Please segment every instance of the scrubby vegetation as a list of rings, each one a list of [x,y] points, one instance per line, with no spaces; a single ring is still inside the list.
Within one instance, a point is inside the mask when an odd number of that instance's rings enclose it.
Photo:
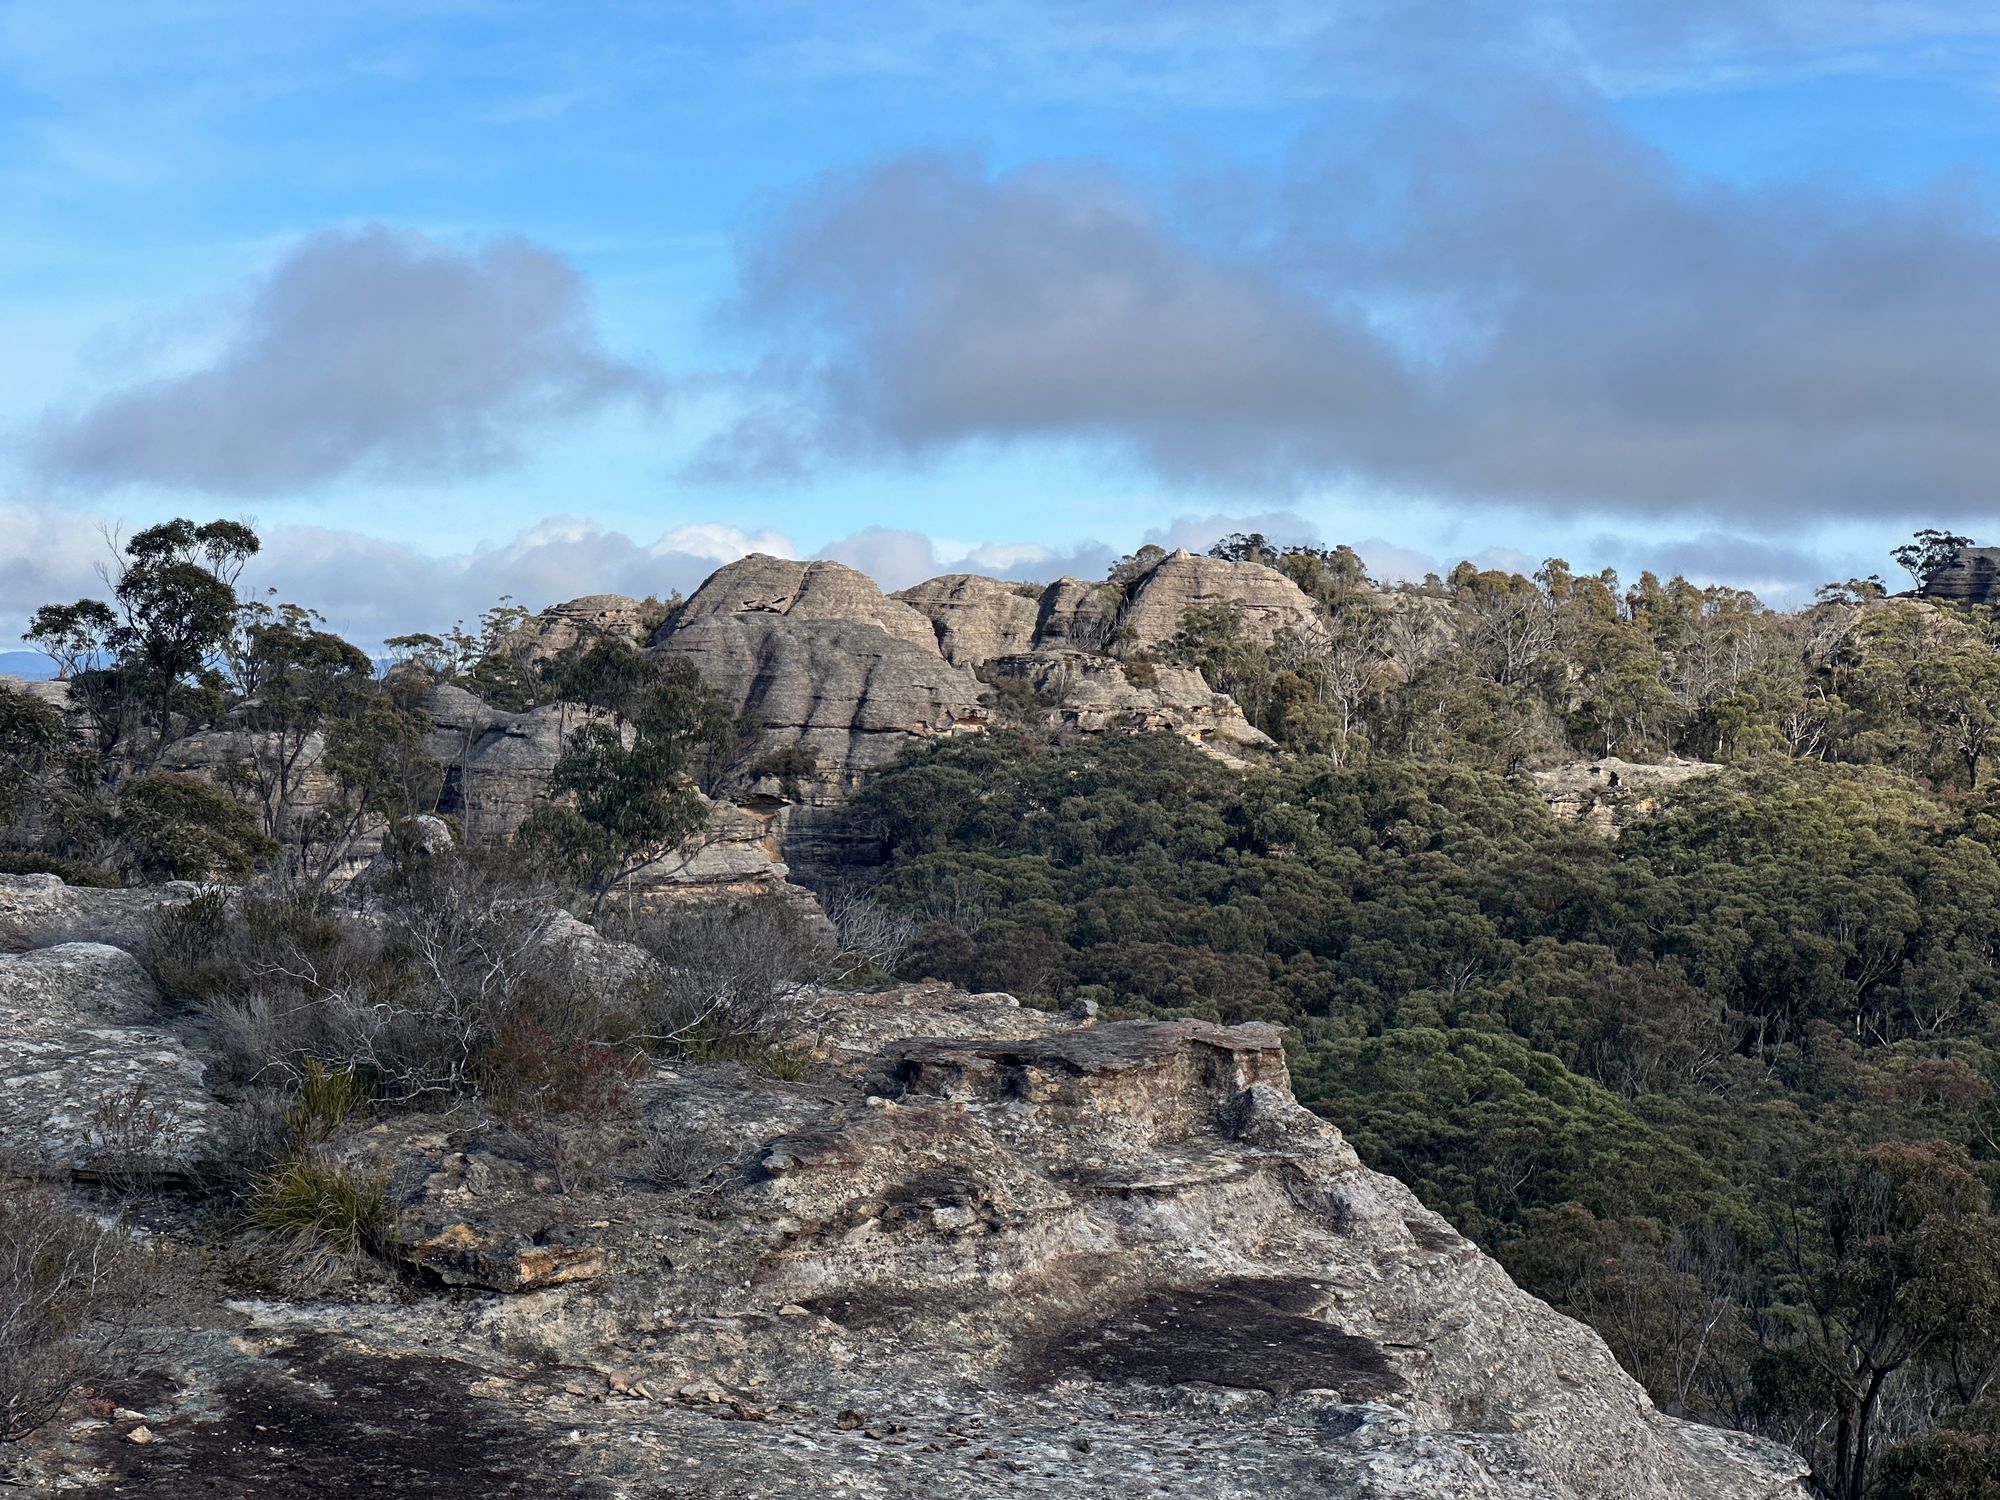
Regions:
[[[880,859],[822,892],[841,957],[781,899],[645,910],[627,880],[704,826],[707,793],[764,780],[795,796],[817,768],[800,748],[767,752],[684,663],[605,635],[533,652],[527,612],[503,602],[470,631],[398,638],[386,672],[302,608],[240,599],[235,578],[258,544],[246,526],[173,522],[132,537],[106,600],[43,608],[30,634],[64,668],[70,709],[0,689],[0,869],[91,883],[193,879],[216,887],[158,918],[142,957],[171,1003],[198,1017],[225,1061],[251,1134],[212,1186],[226,1215],[300,1254],[356,1258],[394,1238],[393,1185],[342,1155],[342,1133],[394,1110],[474,1111],[565,1194],[597,1182],[650,1058],[741,1061],[790,1077],[807,1065],[781,1042],[813,983],[907,975],[1121,1013],[1284,1024],[1299,1096],[1556,1305],[1592,1323],[1665,1409],[1778,1436],[1807,1454],[1831,1497],[1988,1494],[2000,1327],[2000,815],[1988,774],[2000,717],[2000,616],[1889,594],[1876,578],[1831,585],[1807,608],[1776,613],[1742,591],[1544,566],[1531,578],[1467,565],[1416,586],[1374,587],[1353,552],[1227,538],[1216,555],[1273,566],[1301,588],[1312,618],[1265,637],[1232,605],[1190,608],[1171,637],[1142,650],[1120,620],[1155,559],[1144,551],[1112,568],[1086,625],[1136,688],[1188,667],[1236,700],[1281,753],[1243,770],[1171,736],[1058,733],[1030,686],[999,676],[991,700],[1008,731],[931,742],[862,788],[840,837]],[[0,1338],[58,1351],[3,1389],[6,1435],[32,1424],[103,1355],[127,1284],[125,1241],[9,1203],[0,1207]],[[566,705],[549,793],[507,844],[433,817],[448,788],[421,697],[442,682],[511,710]],[[1610,755],[1711,762],[1712,773],[1662,788],[1618,836],[1554,817],[1526,770]],[[102,1186],[130,1191],[151,1180],[146,1099],[104,1104]],[[695,1194],[714,1170],[711,1145],[655,1128],[646,1151],[662,1187]],[[1964,539],[1926,532],[1898,556],[1921,583]]]
[[[153,1254],[134,1245],[121,1226],[103,1226],[75,1212],[43,1188],[20,1186],[0,1189],[0,1443],[15,1441],[40,1428],[80,1384],[116,1373],[138,1348],[137,1311],[156,1291],[160,1269]]]
[[[1069,739],[998,735],[930,745],[864,789],[851,811],[886,860],[874,897],[922,922],[903,968],[1061,1003],[1093,998],[1115,1013],[1272,1020],[1291,1027],[1299,1095],[1344,1128],[1370,1164],[1401,1177],[1540,1294],[1594,1324],[1667,1409],[1780,1435],[1817,1459],[1834,1494],[1859,1495],[1874,1452],[1971,1411],[2000,1369],[2000,1219],[1993,1212],[2000,972],[2000,825],[1989,795],[1942,788],[1895,770],[1773,757],[1685,785],[1615,841],[1551,815],[1531,787],[1485,770],[1376,755],[1343,767],[1322,756],[1238,773],[1168,735]]]

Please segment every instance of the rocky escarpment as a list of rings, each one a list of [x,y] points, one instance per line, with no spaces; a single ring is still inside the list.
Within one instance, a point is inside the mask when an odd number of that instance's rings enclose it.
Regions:
[[[1952,603],[1989,605],[2000,601],[2000,547],[1968,547],[1960,550],[1948,564],[1934,572],[1925,582],[1920,592],[1923,597]]]
[[[687,657],[777,751],[798,747],[814,759],[805,787],[812,802],[834,802],[914,739],[984,729],[993,717],[992,685],[1015,684],[1027,690],[1011,704],[1049,722],[1093,732],[1169,729],[1233,757],[1270,747],[1229,697],[1211,691],[1196,671],[1158,666],[1147,659],[1175,636],[1189,610],[1216,605],[1234,609],[1247,635],[1267,642],[1284,630],[1311,631],[1315,617],[1310,601],[1283,575],[1262,566],[1179,553],[1163,554],[1133,578],[1116,584],[1064,578],[1044,588],[964,574],[947,575],[885,597],[865,575],[834,562],[793,562],[755,554],[718,571],[654,633],[653,649]],[[1146,670],[1128,674],[1113,650]]]
[[[327,1149],[390,1174],[409,1280],[398,1297],[365,1285],[300,1302],[232,1290],[205,1261],[179,1314],[152,1330],[153,1357],[20,1459],[30,1486],[170,1499],[216,1493],[376,1494],[393,1453],[431,1496],[1320,1496],[1332,1500],[1803,1500],[1799,1464],[1784,1450],[1657,1413],[1593,1334],[1532,1299],[1398,1183],[1363,1168],[1339,1132],[1295,1104],[1275,1028],[1186,1022],[1077,1025],[997,996],[908,987],[809,996],[791,1020],[788,1046],[815,1064],[790,1082],[717,1065],[656,1068],[638,1084],[591,1185],[563,1192],[542,1159],[475,1113],[390,1115],[346,1129]]]

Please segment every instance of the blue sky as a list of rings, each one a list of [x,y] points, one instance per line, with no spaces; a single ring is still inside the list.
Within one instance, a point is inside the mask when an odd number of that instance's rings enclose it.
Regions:
[[[2000,267],[2000,5],[1980,0],[1383,0],[1197,3],[595,4],[14,0],[0,7],[0,512],[0,637],[41,601],[87,591],[105,528],[183,514],[252,516],[271,542],[262,578],[364,640],[468,613],[502,591],[534,604],[598,589],[667,593],[748,547],[845,557],[897,587],[934,571],[1089,572],[1146,539],[1201,544],[1236,526],[1357,545],[1389,576],[1476,557],[1676,570],[1794,600],[1823,580],[1886,569],[1889,545],[1933,522],[1999,541]]]

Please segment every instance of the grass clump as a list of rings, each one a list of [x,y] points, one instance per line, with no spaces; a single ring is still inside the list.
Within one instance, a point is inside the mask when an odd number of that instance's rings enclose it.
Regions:
[[[245,1218],[252,1227],[279,1236],[351,1254],[378,1247],[388,1240],[391,1218],[386,1177],[307,1151],[282,1162],[257,1182],[245,1206]]]

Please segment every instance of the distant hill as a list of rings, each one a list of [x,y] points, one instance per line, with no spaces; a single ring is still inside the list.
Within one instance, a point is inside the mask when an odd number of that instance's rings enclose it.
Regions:
[[[49,657],[38,651],[0,651],[0,676],[11,676],[34,680],[43,680],[55,676],[54,664]]]

